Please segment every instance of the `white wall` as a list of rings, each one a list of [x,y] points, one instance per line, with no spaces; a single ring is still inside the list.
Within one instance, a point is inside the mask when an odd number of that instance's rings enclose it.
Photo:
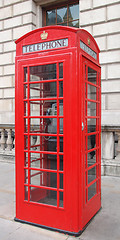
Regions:
[[[34,2],[30,0],[0,0],[0,55],[0,124],[14,124],[14,116],[15,116],[14,112],[15,108],[14,109],[15,83],[15,52],[16,48],[15,44],[15,40],[22,36],[24,34],[36,28],[36,6]]]
[[[80,0],[80,27],[85,29],[89,31],[95,38],[99,46],[101,52],[100,55],[100,61],[102,69],[101,68],[102,86],[102,125],[114,125],[112,126],[120,125],[120,0]]]

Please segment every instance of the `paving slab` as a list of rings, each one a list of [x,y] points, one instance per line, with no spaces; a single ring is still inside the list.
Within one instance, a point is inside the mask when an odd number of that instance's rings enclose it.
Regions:
[[[10,220],[6,219],[4,219],[0,217],[0,239],[2,240],[6,240],[11,239],[11,235],[13,235],[17,230],[18,229],[21,227],[21,224],[19,223],[14,224],[14,222]]]
[[[109,177],[106,176],[102,177],[102,208],[96,216],[95,216],[86,229],[78,239],[85,240],[120,240],[120,178],[118,177]],[[72,240],[72,238],[69,238],[69,240]]]
[[[73,237],[68,235],[55,232],[44,229],[27,224],[24,224],[14,221],[15,211],[15,182],[14,165],[15,164],[1,161],[0,164],[0,240],[27,240],[25,239],[34,240],[32,239],[39,240],[73,240],[77,239],[84,240],[120,240],[120,177],[102,176],[102,208],[99,212],[93,219],[83,233],[78,237]]]
[[[15,215],[15,173],[14,168],[15,170],[14,164],[5,162],[0,162],[0,217],[7,219],[13,219]]]
[[[67,235],[55,232],[54,232],[40,228],[32,226],[27,224],[23,224],[16,222],[5,219],[0,218],[0,239],[3,240],[23,240],[29,239],[30,240],[65,240],[69,237]]]

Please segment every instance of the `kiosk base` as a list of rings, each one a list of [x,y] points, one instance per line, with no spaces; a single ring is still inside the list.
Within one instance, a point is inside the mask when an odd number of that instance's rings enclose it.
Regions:
[[[102,208],[102,206],[98,211],[90,220],[85,226],[82,231],[81,229],[80,231],[76,233],[77,232],[71,232],[63,230],[50,227],[38,224],[37,224],[23,220],[18,219],[15,217],[14,219],[15,221],[31,225],[42,228],[53,231],[62,233],[73,236],[77,237],[81,235],[87,227],[92,220]]]

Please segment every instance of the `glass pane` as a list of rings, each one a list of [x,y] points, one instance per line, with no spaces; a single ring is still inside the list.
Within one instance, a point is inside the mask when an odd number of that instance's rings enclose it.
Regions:
[[[41,158],[41,154],[39,153],[30,153],[30,167],[35,168],[41,168],[42,164],[41,161],[42,163]]]
[[[59,174],[60,178],[60,184],[59,185],[60,189],[63,189],[63,174],[61,173]]]
[[[59,97],[63,97],[63,81],[59,81]]]
[[[63,116],[63,100],[60,100],[59,103],[59,116]]]
[[[88,136],[88,150],[93,149],[91,148],[95,148],[96,144],[96,135],[92,135]]]
[[[93,85],[88,84],[88,93],[87,98],[89,99],[96,100],[96,87],[92,86]]]
[[[63,155],[59,155],[59,163],[60,171],[63,171]]]
[[[24,120],[24,132],[27,133],[28,131],[28,119],[26,117]]]
[[[60,139],[59,142],[60,140],[59,145],[59,151],[62,152],[63,152],[63,137],[58,138]]]
[[[96,116],[96,103],[88,101],[87,111],[87,115],[90,116]]]
[[[79,20],[75,20],[77,21],[68,22],[68,26],[73,27],[79,28]]]
[[[91,185],[88,189],[88,200],[90,200],[96,193],[96,181],[95,183]]]
[[[43,123],[44,120],[40,118],[30,118],[30,132],[32,133],[36,133],[34,132],[38,133],[42,133],[44,130],[43,124],[44,122]]]
[[[24,149],[27,150],[28,146],[28,136],[24,136]]]
[[[59,63],[59,77],[60,79],[63,78],[63,63]]]
[[[57,23],[60,23],[68,21],[67,20],[67,5],[66,7],[60,8],[57,9]]]
[[[79,28],[79,20],[75,21],[73,23],[73,27]]]
[[[75,5],[70,5],[69,8],[68,17],[69,15],[69,21],[76,20],[74,19],[79,19],[79,4],[73,4]]]
[[[96,163],[96,151],[92,151],[88,153],[87,156],[87,161],[88,167],[89,167],[94,164]]]
[[[55,152],[57,151],[57,137],[51,137],[48,141],[48,148],[47,146],[48,151]]]
[[[59,192],[59,199],[60,203],[59,201],[59,207],[63,207],[63,192]]]
[[[55,191],[43,189],[37,188],[30,188],[30,201],[36,202],[49,205],[57,206],[57,192]]]
[[[89,67],[88,68],[88,81],[94,84],[97,84],[97,72],[93,69]]]
[[[24,67],[24,82],[27,82],[28,80],[27,67]]]
[[[30,136],[30,150],[42,151],[46,151],[55,152],[57,151],[57,137],[44,136],[40,136],[34,135],[35,136]]]
[[[24,183],[27,184],[28,184],[28,169],[24,169]]]
[[[37,170],[31,170],[30,173],[30,184],[32,185],[39,186],[43,186],[57,188],[57,173],[49,172],[44,172]]]
[[[55,191],[50,190],[46,190],[46,197],[42,198],[39,202],[45,204],[55,206],[57,206],[57,192]]]
[[[93,132],[97,131],[96,130],[96,119],[92,118],[93,119],[88,119],[87,122],[88,133]]]
[[[94,180],[96,179],[96,167],[93,168],[89,170],[88,171],[88,184]]]
[[[59,124],[60,127],[59,132],[61,134],[63,134],[63,118],[60,118],[59,121],[60,126]]]
[[[24,188],[24,199],[27,200],[28,200],[28,187],[26,185]]]
[[[30,136],[30,150],[39,150],[43,151],[43,149],[44,149],[42,144],[41,141],[40,136],[34,135],[32,136]]]
[[[97,88],[97,100],[100,101],[101,99],[101,95],[100,90],[101,89]]]
[[[28,103],[26,102],[24,102],[24,116],[27,116],[28,114]]]
[[[48,64],[46,65],[42,65],[30,67],[30,81],[40,81],[45,80],[56,79],[56,64]]]
[[[46,100],[41,101],[37,100],[39,101],[30,101],[30,115],[33,116],[46,116],[50,115],[52,116],[57,115],[57,101],[55,100],[48,100],[44,101]],[[50,125],[50,122],[49,123]]]
[[[46,11],[46,23],[47,27],[49,25],[55,25],[56,23],[56,9],[50,11]]]
[[[31,153],[30,156],[30,166],[36,168],[46,169],[57,170],[57,155],[53,154],[55,155],[51,154],[35,153]]]
[[[55,97],[57,96],[56,89],[56,82],[42,82],[44,83],[40,83],[30,84],[30,98],[46,98]]]
[[[50,118],[49,120],[51,121],[50,124],[49,123],[46,133],[47,131],[50,135],[50,133],[55,134],[57,133],[57,118]]]
[[[27,167],[28,167],[28,153],[26,151],[24,154],[24,166]]]
[[[28,97],[28,85],[26,83],[24,86],[24,99],[27,99]]]
[[[31,118],[30,121],[30,132],[33,133],[43,133],[56,134],[57,132],[57,118]]]
[[[46,154],[47,162],[47,168],[50,169],[57,170],[57,155],[53,154],[55,155],[49,154],[47,156]]]

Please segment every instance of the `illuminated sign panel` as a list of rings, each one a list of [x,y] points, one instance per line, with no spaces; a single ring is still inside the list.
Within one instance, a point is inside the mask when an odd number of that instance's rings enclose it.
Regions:
[[[44,51],[47,50],[60,48],[67,47],[68,45],[68,38],[63,39],[56,40],[45,42],[33,44],[29,45],[23,46],[23,54],[28,53],[40,51]]]
[[[95,59],[97,59],[97,54],[90,48],[84,43],[81,41],[80,42],[80,48],[83,50]]]

